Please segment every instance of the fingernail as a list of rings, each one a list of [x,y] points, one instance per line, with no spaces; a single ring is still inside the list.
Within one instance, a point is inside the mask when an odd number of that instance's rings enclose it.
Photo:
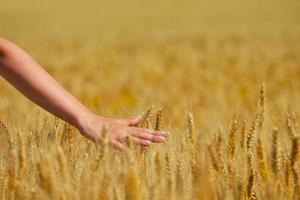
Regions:
[[[165,137],[161,136],[158,136],[159,143],[160,142],[161,142],[165,141]]]
[[[151,141],[146,141],[145,143],[148,145],[152,144],[151,143]]]
[[[168,133],[166,132],[161,132],[160,134],[164,136],[168,136]]]

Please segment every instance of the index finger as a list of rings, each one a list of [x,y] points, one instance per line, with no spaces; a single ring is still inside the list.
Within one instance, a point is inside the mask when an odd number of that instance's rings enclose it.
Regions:
[[[147,133],[150,134],[158,136],[162,136],[165,137],[169,134],[165,131],[160,131],[149,129],[144,128],[132,127],[131,129],[135,130],[134,131]]]

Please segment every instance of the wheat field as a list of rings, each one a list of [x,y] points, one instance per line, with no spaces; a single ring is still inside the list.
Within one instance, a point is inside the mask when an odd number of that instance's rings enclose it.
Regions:
[[[300,135],[299,131],[300,87],[300,3],[294,0],[254,1],[169,1],[103,1],[37,1],[33,0],[23,1],[12,0],[0,2],[0,35],[17,43],[30,53],[43,67],[86,106],[100,115],[119,118],[125,118],[142,113],[144,117],[141,126],[170,132],[166,142],[145,148],[134,145],[128,138],[126,152],[120,152],[109,147],[106,143],[105,133],[100,143],[95,144],[82,137],[75,128],[41,109],[26,99],[4,80],[0,80],[0,199],[55,199],[140,200],[211,200],[255,200],[300,200]]]

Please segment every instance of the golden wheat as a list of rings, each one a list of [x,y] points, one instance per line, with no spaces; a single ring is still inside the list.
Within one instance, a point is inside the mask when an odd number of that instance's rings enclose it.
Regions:
[[[12,199],[63,199],[136,200],[143,199],[147,200],[234,199],[288,199],[299,200],[300,185],[299,138],[299,79],[299,36],[289,32],[268,38],[240,33],[211,34],[195,32],[188,34],[177,34],[136,37],[124,36],[105,43],[86,44],[67,42],[47,43],[47,47],[34,43],[23,41],[25,48],[30,50],[52,75],[94,112],[104,116],[121,117],[138,114],[137,110],[145,111],[139,127],[165,130],[171,133],[163,144],[152,144],[148,149],[135,145],[129,136],[125,140],[126,150],[122,153],[110,148],[107,143],[108,137],[106,128],[101,133],[101,139],[94,143],[81,136],[73,126],[47,114],[25,100],[20,100],[19,95],[4,82],[0,82],[1,97],[0,102],[0,196],[1,200]]]

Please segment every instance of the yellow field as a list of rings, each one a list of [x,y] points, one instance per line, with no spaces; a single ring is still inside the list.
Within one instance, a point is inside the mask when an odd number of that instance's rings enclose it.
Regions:
[[[152,115],[144,118],[154,128],[157,124],[157,111],[162,108],[162,115],[158,121],[160,127],[171,132],[167,142],[142,149],[127,142],[130,147],[126,153],[121,153],[106,146],[103,142],[96,145],[86,140],[73,128],[42,110],[27,100],[5,81],[0,79],[0,199],[114,199],[118,200],[159,199],[235,199],[280,199],[295,200],[300,199],[300,162],[299,115],[300,103],[300,2],[295,0],[253,1],[149,1],[40,1],[32,0],[24,1],[4,1],[0,2],[0,36],[12,40],[24,48],[35,58],[66,88],[92,110],[104,116],[117,117],[128,117],[145,112],[153,105]]]

